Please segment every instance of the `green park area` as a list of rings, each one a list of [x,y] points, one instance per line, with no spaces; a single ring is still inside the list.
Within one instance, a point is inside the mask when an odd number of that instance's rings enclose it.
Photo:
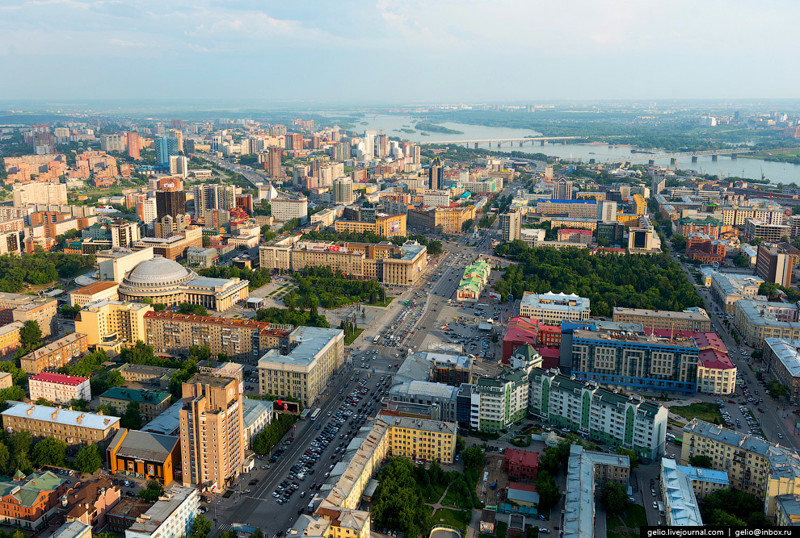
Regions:
[[[714,424],[722,424],[723,420],[718,406],[712,403],[694,403],[686,406],[680,406],[676,405],[669,408],[670,412],[685,418],[689,421],[695,418]]]
[[[621,515],[607,515],[606,524],[606,533],[608,538],[638,538],[640,535],[640,528],[647,525],[645,507],[630,503]]]

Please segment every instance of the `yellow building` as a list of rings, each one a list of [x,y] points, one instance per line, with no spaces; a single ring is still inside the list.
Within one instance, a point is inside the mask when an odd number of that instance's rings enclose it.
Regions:
[[[412,285],[427,267],[427,247],[411,241],[399,247],[391,243],[385,242],[375,244],[365,243],[343,243],[299,241],[300,236],[291,236],[274,241],[259,248],[260,268],[284,271],[299,271],[306,267],[330,267],[352,277],[370,279],[375,279],[382,283],[392,285]]]
[[[641,194],[633,194],[633,203],[634,211],[637,215],[642,216],[646,214],[647,205],[645,200]]]
[[[119,284],[113,281],[99,281],[70,292],[70,304],[73,306],[82,306],[90,302],[101,300],[117,300],[118,296],[117,291]]]
[[[447,234],[458,234],[462,233],[462,228],[465,222],[475,219],[476,213],[476,209],[474,205],[466,206],[442,207],[415,209],[409,209],[408,214],[408,218],[409,226],[425,230],[429,230],[436,231]]]
[[[389,435],[390,451],[393,456],[402,456],[413,460],[434,461],[449,464],[453,462],[457,429],[456,423],[409,417],[394,417],[381,414],[382,418],[389,422]]]
[[[406,237],[406,221],[407,217],[404,213],[397,215],[381,215],[377,216],[374,222],[343,220],[335,220],[334,227],[337,232],[355,232],[357,233],[370,232],[387,237],[401,236]]]
[[[691,457],[705,455],[711,459],[711,469],[727,472],[731,488],[747,492],[763,500],[766,516],[772,520],[776,517],[777,497],[783,495],[800,495],[800,455],[793,449],[772,444],[760,439],[699,420],[695,418],[683,428],[681,463],[687,465]]]
[[[636,214],[617,214],[617,221],[622,224],[626,226],[638,226],[640,221],[640,215]]]
[[[9,354],[20,348],[22,345],[20,339],[20,331],[24,326],[24,322],[16,321],[0,326],[0,356],[4,356]]]
[[[114,349],[122,345],[133,345],[138,341],[146,342],[146,327],[144,317],[147,312],[154,311],[151,306],[141,303],[130,303],[118,301],[100,301],[86,304],[76,317],[75,324],[76,332],[87,335],[87,345],[102,348]]]

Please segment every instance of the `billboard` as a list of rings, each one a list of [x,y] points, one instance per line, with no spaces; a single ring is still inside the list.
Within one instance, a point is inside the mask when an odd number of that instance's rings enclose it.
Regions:
[[[292,402],[284,400],[280,400],[273,401],[273,410],[276,412],[288,413],[299,414],[300,410],[300,404],[296,402]]]

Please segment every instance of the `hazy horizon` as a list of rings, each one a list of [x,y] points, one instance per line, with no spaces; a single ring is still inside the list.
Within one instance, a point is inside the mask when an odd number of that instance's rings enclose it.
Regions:
[[[392,104],[620,100],[763,100],[796,98],[800,72],[792,67],[800,39],[793,25],[800,14],[800,4],[785,0],[672,2],[572,0],[568,5],[545,2],[445,0],[394,2],[312,1],[291,5],[253,0],[226,2],[212,0],[159,2],[152,0],[9,0],[0,7],[0,53],[7,77],[0,89],[0,100],[14,102],[50,101],[63,102],[177,100],[280,103],[339,106]]]

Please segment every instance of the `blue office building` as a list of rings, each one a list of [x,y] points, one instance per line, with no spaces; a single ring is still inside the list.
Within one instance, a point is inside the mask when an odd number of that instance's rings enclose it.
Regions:
[[[158,137],[155,141],[156,161],[159,167],[169,167],[169,160],[170,156],[179,155],[178,139],[174,137]]]

